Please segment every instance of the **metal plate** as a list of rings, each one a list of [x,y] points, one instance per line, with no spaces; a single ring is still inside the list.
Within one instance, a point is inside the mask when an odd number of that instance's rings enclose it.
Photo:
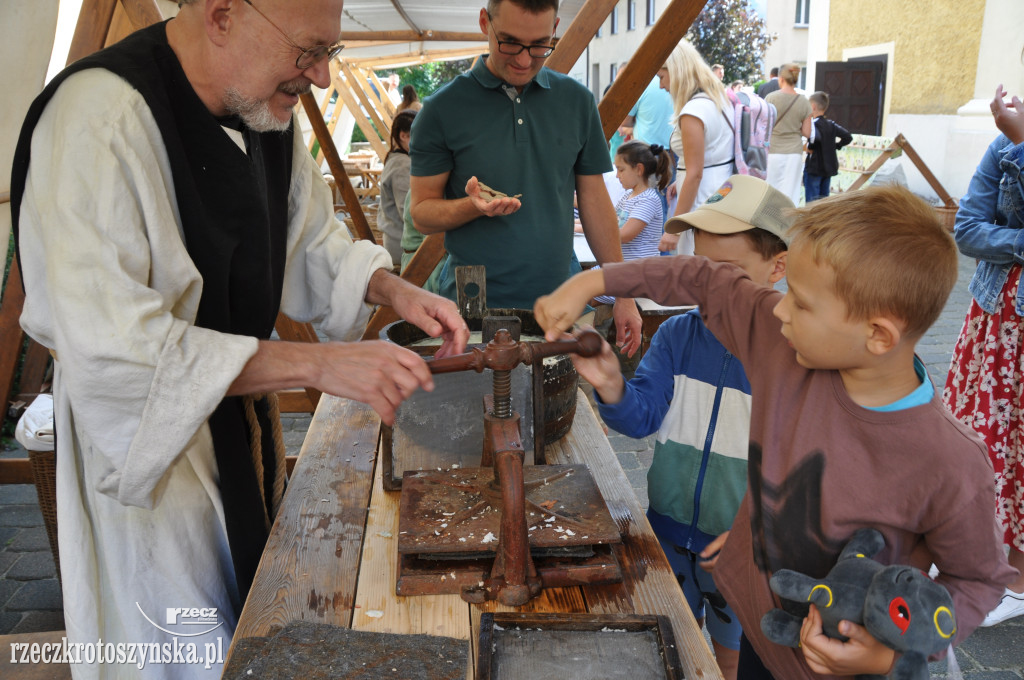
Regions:
[[[494,553],[497,548],[501,513],[501,492],[494,483],[493,468],[470,468],[425,472],[406,472],[403,481],[400,509],[399,554],[451,554],[471,556],[481,553]],[[531,550],[616,543],[622,538],[586,465],[524,466],[526,510]]]
[[[566,678],[592,678],[632,680],[636,678],[678,680],[684,677],[670,622],[667,617],[625,615],[517,613],[483,613],[481,617],[476,679],[481,680],[562,680]]]
[[[397,567],[396,595],[411,596],[441,594],[459,594],[466,588],[477,587],[490,577],[494,554],[480,553],[476,559],[420,559],[415,555],[400,555]],[[533,561],[544,588],[558,588],[574,586],[607,584],[621,582],[623,578],[621,569],[610,545],[590,546],[594,554],[588,557],[576,558],[545,556],[534,556]]]

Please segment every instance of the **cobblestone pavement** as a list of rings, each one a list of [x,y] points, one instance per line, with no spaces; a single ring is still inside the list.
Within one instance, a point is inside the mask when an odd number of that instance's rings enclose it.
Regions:
[[[61,595],[34,488],[29,485],[0,486],[0,634],[56,630],[64,628]],[[987,629],[979,629],[957,649],[957,659],[965,680],[1007,680],[1024,678],[1024,616]],[[961,257],[958,282],[941,317],[919,343],[918,350],[939,390],[944,383],[953,347],[970,301],[967,285],[974,268],[973,260]],[[646,473],[651,463],[654,438],[635,439],[610,431],[609,440],[626,475],[641,504],[647,506]],[[286,416],[282,420],[285,441],[290,453],[297,453],[309,423],[309,417]],[[946,661],[931,664],[932,678],[948,678]],[[16,448],[0,452],[0,457],[23,457],[25,452]]]

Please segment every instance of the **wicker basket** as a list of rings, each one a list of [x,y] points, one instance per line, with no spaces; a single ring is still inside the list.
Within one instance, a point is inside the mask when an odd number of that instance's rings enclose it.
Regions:
[[[377,223],[377,215],[378,211],[376,205],[363,205],[364,216],[369,227],[378,245],[383,244],[383,234],[379,229]],[[342,219],[348,228],[353,239],[359,238],[354,225],[354,221],[346,210],[338,214]]]
[[[950,206],[943,205],[934,207],[937,216],[941,224],[951,233],[954,231],[955,219],[958,210],[958,206],[954,200],[954,205]]]
[[[56,495],[56,453],[52,451],[29,451],[29,458],[37,493],[39,506],[55,563],[58,580],[61,581],[61,576],[58,545]]]

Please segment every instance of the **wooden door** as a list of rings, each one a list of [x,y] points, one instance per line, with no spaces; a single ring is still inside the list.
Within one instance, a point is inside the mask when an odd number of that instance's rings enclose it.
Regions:
[[[879,61],[848,61],[844,62],[817,62],[815,89],[826,92],[830,98],[828,117],[842,125],[852,133],[875,135],[881,135],[884,87],[885,64]]]

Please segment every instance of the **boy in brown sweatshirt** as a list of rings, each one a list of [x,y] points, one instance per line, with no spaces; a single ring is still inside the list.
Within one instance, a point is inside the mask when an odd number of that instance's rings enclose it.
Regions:
[[[666,305],[699,304],[707,328],[745,365],[752,390],[748,490],[715,570],[720,589],[740,619],[745,635],[740,656],[740,677],[772,677],[783,680],[890,671],[895,654],[857,625],[845,621],[839,629],[851,639],[845,643],[824,636],[816,608],[790,611],[806,617],[799,650],[772,644],[760,632],[761,616],[781,604],[767,585],[772,573],[787,567],[820,579],[829,571],[845,543],[859,527],[875,527],[885,536],[886,546],[877,558],[881,563],[910,564],[926,571],[933,562],[940,571],[937,579],[952,593],[958,621],[954,645],[969,635],[999,599],[1015,572],[1006,562],[991,509],[994,487],[991,465],[981,440],[946,412],[914,347],[941,311],[958,274],[955,244],[928,206],[901,187],[881,187],[838,195],[798,211],[791,231],[786,294],[754,284],[739,268],[696,257],[648,258],[581,273],[536,302],[535,315],[552,339],[571,326],[588,300],[599,294],[651,298]]]

